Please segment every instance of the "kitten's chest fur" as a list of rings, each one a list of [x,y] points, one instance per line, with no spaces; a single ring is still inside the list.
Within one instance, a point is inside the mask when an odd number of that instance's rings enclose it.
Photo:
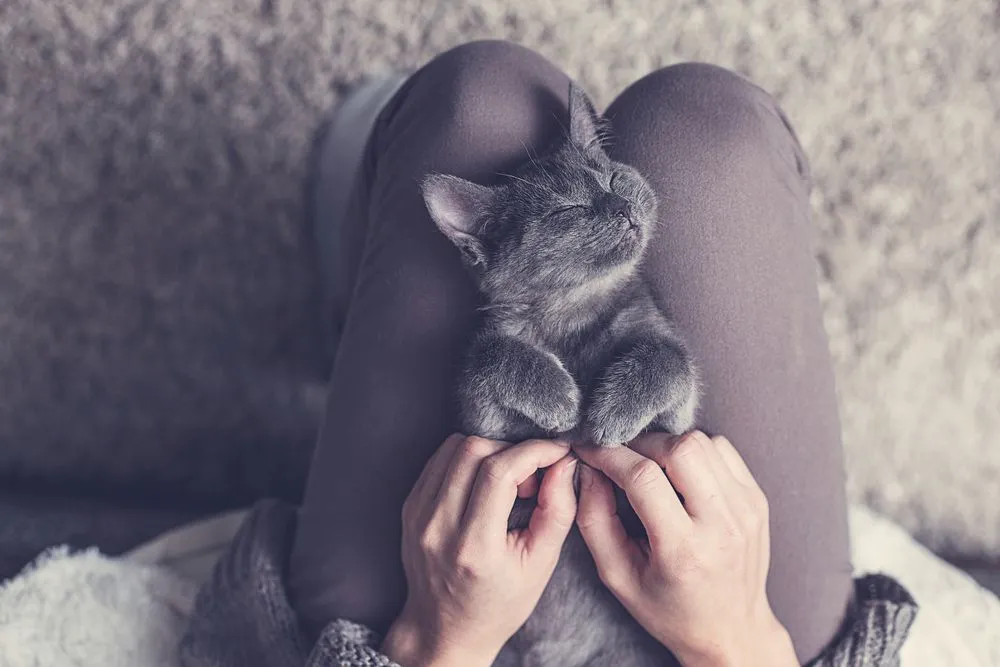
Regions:
[[[586,396],[599,374],[630,340],[663,318],[644,282],[636,275],[608,290],[597,284],[581,288],[581,294],[554,295],[550,298],[540,298],[513,316],[507,317],[499,323],[502,330],[534,346],[552,353],[559,359]]]

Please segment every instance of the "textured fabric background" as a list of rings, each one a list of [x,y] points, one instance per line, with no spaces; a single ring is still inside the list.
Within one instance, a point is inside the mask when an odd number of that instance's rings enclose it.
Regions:
[[[300,489],[319,415],[328,356],[318,332],[315,265],[308,244],[302,194],[311,136],[346,85],[385,66],[412,67],[461,40],[490,36],[513,38],[550,56],[605,104],[618,89],[655,67],[686,59],[711,61],[743,71],[781,99],[813,161],[822,290],[839,379],[852,498],[876,507],[937,549],[969,555],[1000,554],[1000,18],[997,0],[847,0],[840,2],[649,0],[546,0],[541,2],[360,0],[0,0],[0,477],[0,496],[15,496],[19,487],[131,499],[145,505],[235,506],[265,494],[295,499]]]

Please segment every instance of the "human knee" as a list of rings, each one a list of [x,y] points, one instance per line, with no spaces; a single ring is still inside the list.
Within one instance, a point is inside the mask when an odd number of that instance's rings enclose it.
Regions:
[[[774,98],[760,87],[733,71],[712,64],[691,62],[665,67],[643,78],[622,96],[632,96],[632,102],[656,111],[643,116],[648,123],[669,122],[684,129],[705,157],[730,161],[742,159],[754,161],[772,153],[776,142],[789,145],[797,159],[800,172],[805,173],[807,166],[795,135]],[[656,127],[640,128],[655,145]]]
[[[504,40],[481,40],[467,43],[453,48],[434,58],[422,71],[421,76],[438,103],[447,105],[454,123],[461,124],[480,123],[486,117],[494,128],[499,124],[514,127],[523,122],[523,114],[539,107],[537,103],[539,94],[551,96],[554,91],[544,91],[546,83],[557,70],[553,64],[539,54],[525,47]],[[564,99],[567,91],[558,91]]]

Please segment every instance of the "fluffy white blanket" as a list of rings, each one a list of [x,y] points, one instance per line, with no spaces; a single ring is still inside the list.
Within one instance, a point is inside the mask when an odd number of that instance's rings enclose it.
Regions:
[[[0,587],[0,667],[179,667],[174,653],[201,578],[205,575],[205,548],[190,549],[192,542],[188,533],[186,555],[174,539],[160,540],[123,558],[108,558],[94,551],[72,554],[61,548],[47,552],[21,574]],[[964,573],[936,557],[895,524],[861,507],[853,507],[850,515],[855,572],[883,571],[903,582],[922,606],[903,653],[903,667],[1000,667],[1000,600]],[[238,523],[231,515],[214,524],[208,552],[218,554],[219,534],[233,531]],[[200,527],[200,541],[207,531]]]

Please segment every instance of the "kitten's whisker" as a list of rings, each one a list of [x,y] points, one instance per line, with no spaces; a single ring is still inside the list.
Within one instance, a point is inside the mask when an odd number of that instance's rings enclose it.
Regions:
[[[509,310],[510,311],[515,312],[519,310],[523,310],[526,306],[525,304],[517,303],[504,303],[485,304],[477,307],[477,311],[483,312]]]
[[[536,167],[538,166],[535,160],[532,156],[527,146],[523,140],[519,140],[519,142],[522,146],[530,163]]]
[[[533,187],[537,188],[554,196],[558,197],[559,195],[555,191],[540,184],[532,182],[526,179],[504,172],[494,172],[498,175],[507,177],[521,182]]]
[[[527,146],[523,140],[519,140],[526,153],[531,164],[542,173],[550,184],[554,184],[554,180],[551,176],[535,159],[531,154]]]

